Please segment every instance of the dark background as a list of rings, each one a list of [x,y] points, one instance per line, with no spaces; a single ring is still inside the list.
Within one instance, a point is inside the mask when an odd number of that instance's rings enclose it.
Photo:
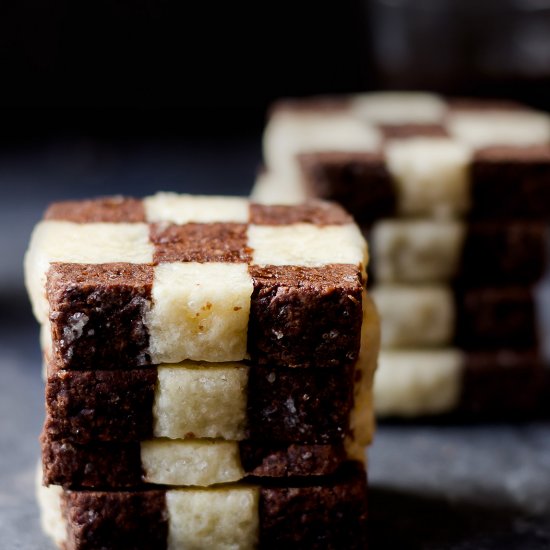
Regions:
[[[268,103],[279,97],[388,88],[432,89],[459,95],[513,96],[543,107],[550,105],[550,2],[543,0],[380,0],[244,2],[122,1],[21,0],[0,5],[1,133],[5,143],[61,135],[84,135],[99,138],[181,137],[259,135]]]
[[[277,96],[360,90],[365,85],[364,48],[361,32],[364,28],[363,5],[359,2],[326,3],[302,2],[239,3],[235,2],[108,1],[88,2],[24,0],[2,4],[0,15],[0,39],[2,46],[2,85],[0,95],[5,138],[11,133],[23,137],[74,132],[101,137],[182,136],[232,136],[260,132],[266,107]]]
[[[455,95],[510,97],[550,110],[550,0],[364,0],[321,2],[240,2],[20,0],[0,3],[0,347],[0,547],[8,550],[46,548],[33,498],[33,480],[43,408],[38,329],[31,315],[22,280],[22,258],[32,229],[49,201],[119,193],[140,196],[162,190],[202,193],[248,194],[261,158],[261,134],[268,105],[278,97],[395,88],[431,89]],[[550,437],[547,421],[513,425],[439,426],[427,425],[381,426],[369,456],[373,548],[540,550],[550,548]]]

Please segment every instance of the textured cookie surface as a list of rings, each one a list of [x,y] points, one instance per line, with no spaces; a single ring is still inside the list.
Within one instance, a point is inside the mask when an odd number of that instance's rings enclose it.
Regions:
[[[549,192],[550,116],[506,101],[450,101],[432,94],[383,92],[350,97],[339,103],[330,116],[359,121],[372,132],[378,132],[377,146],[363,144],[342,138],[338,148],[306,139],[302,132],[311,118],[328,125],[329,116],[316,100],[303,99],[299,102],[275,105],[265,130],[264,157],[269,173],[253,191],[253,197],[261,202],[290,202],[308,197],[326,198],[340,202],[362,223],[370,223],[374,220],[397,213],[407,215],[458,215],[471,212],[475,216],[548,219],[550,215],[548,204]],[[285,149],[278,144],[293,141],[293,147]]]
[[[354,367],[317,369],[267,368],[230,363],[212,364],[186,362],[178,365],[162,365],[155,369],[135,369],[127,371],[56,371],[48,377],[46,393],[47,415],[44,431],[54,440],[70,439],[84,443],[94,441],[138,441],[152,437],[183,438],[222,438],[228,440],[252,439],[256,441],[318,443],[341,442],[350,432],[350,415],[354,405],[354,382],[356,378]],[[368,384],[372,379],[372,365],[368,364],[359,372]],[[369,407],[372,403],[365,401],[356,403],[358,407]]]
[[[336,366],[355,362],[359,353],[362,312],[362,287],[358,272],[346,265],[340,266],[332,265],[329,270],[291,266],[254,267],[250,270],[254,281],[254,288],[249,328],[249,348],[251,356],[263,364],[277,364],[293,366]],[[303,327],[308,324],[307,333]]]
[[[382,345],[387,348],[404,347],[440,346],[451,344],[455,331],[455,312],[453,294],[450,288],[443,286],[427,286],[381,285],[374,288],[372,294],[381,316],[382,322]]]
[[[372,125],[366,124],[352,115],[338,110],[317,112],[310,110],[281,109],[264,134],[264,149],[267,166],[272,169],[276,168],[288,177],[292,177],[298,170],[295,160],[295,155],[312,151],[369,151],[376,150],[381,141],[381,133]]]
[[[433,220],[386,219],[375,222],[370,235],[372,251],[374,261],[371,268],[375,280],[379,282],[398,283],[422,283],[456,281],[480,284],[535,282],[543,275],[546,264],[547,233],[544,224],[519,222],[503,224],[492,222],[467,223],[457,220]]]
[[[458,405],[462,389],[463,367],[464,361],[462,352],[452,349],[430,350],[410,349],[397,351],[388,350],[381,352],[374,388],[376,413],[380,416],[396,416],[409,417],[444,413],[451,411]]]
[[[264,548],[338,548],[363,549],[366,545],[366,479],[361,467],[357,466],[319,484],[285,484],[267,487],[252,485],[228,485],[222,488],[103,492],[99,491],[64,491],[55,486],[39,487],[42,517],[48,516],[58,527],[57,544],[64,544],[65,550],[129,547],[136,549],[219,548],[247,549]]]
[[[382,285],[373,287],[372,295],[380,311],[382,322],[382,345],[387,348],[427,347],[456,345],[469,350],[495,349],[504,346],[521,349],[536,347],[537,335],[534,294],[531,289],[516,286],[465,288],[442,285]]]
[[[353,363],[359,351],[362,291],[368,258],[365,241],[350,216],[337,205],[315,201],[299,206],[272,206],[251,203],[242,198],[202,197],[161,193],[143,200],[115,198],[51,205],[45,220],[36,227],[26,259],[26,279],[37,319],[51,325],[53,362],[61,369],[125,369],[188,360],[219,362],[250,359],[261,364],[286,364],[294,366],[312,366],[311,351],[319,353],[314,366],[343,366]],[[281,332],[281,320],[265,314],[266,299],[270,301],[269,311],[274,315],[284,314],[291,330]],[[319,307],[329,307],[331,315],[320,315]],[[99,345],[108,340],[111,346]]]
[[[147,484],[179,486],[208,486],[239,481],[246,477],[269,478],[292,478],[308,476],[324,476],[334,474],[345,462],[353,459],[342,444],[324,445],[259,443],[250,441],[237,442],[233,441],[198,439],[177,440],[155,439],[132,443],[93,443],[82,445],[69,440],[54,441],[43,435],[42,442],[42,457],[45,484],[61,485],[67,488],[78,489],[82,488],[107,489],[139,488]]]
[[[504,350],[476,352],[465,352],[452,348],[435,349],[411,349],[385,350],[381,352],[374,390],[376,414],[380,417],[414,417],[450,413],[477,418],[500,418],[504,416],[515,417],[536,412],[541,404],[544,370],[543,364],[537,353],[531,350],[522,351]]]

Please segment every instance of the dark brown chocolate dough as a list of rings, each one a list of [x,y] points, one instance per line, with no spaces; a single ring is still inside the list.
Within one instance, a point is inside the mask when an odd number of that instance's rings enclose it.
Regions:
[[[379,126],[385,140],[398,139],[403,139],[419,137],[448,137],[449,135],[443,124],[384,124]]]
[[[358,466],[351,469],[348,477],[331,486],[262,488],[260,503],[260,545],[261,550],[286,548],[300,550],[305,549],[333,550],[350,549],[365,550],[367,546],[367,492],[365,472]]]
[[[102,264],[76,264],[52,263],[48,272],[46,288],[49,302],[55,367],[66,369],[125,369],[142,367],[151,363],[148,353],[149,335],[143,318],[150,307],[153,279],[153,266],[122,263]]]
[[[499,146],[485,148],[475,153],[471,168],[472,217],[477,218],[493,217],[510,218],[520,218],[550,220],[550,146],[510,147]]]
[[[157,223],[151,225],[150,236],[155,248],[154,253],[154,263],[169,262],[237,262],[248,263],[251,259],[250,250],[247,246],[247,225],[235,223],[213,223],[207,224],[191,223],[183,225],[178,225]]]
[[[361,224],[369,224],[378,219],[394,215],[396,211],[396,191],[391,177],[387,169],[383,153],[328,152],[302,154],[297,157],[306,182],[308,195],[317,198],[330,200],[340,203]]]
[[[78,223],[96,223],[100,222],[121,223],[128,223],[145,222],[145,213],[143,202],[139,199],[120,197],[108,197],[89,200],[71,201],[58,202],[51,204],[45,213],[44,220],[51,220],[68,221]]]
[[[544,223],[530,222],[509,222],[505,224],[494,222],[476,222],[468,225],[457,277],[458,279],[471,285],[481,285],[533,283],[539,280],[544,273],[546,266],[546,227]]]
[[[512,285],[530,285],[539,281],[544,274],[548,263],[546,251],[548,244],[546,225],[542,222],[520,221],[508,221],[504,223],[494,220],[473,221],[466,224],[465,238],[461,249],[456,273],[452,275],[452,283],[460,287]],[[369,273],[369,281],[371,285],[375,282],[375,273]],[[368,227],[362,227],[363,232],[368,239]],[[376,256],[368,267],[376,263]]]
[[[287,445],[266,444],[244,441],[239,444],[241,461],[244,469],[248,475],[258,477],[292,477],[330,475],[336,472],[345,461],[347,456],[343,444],[327,445],[292,444]]]
[[[298,223],[311,223],[319,226],[330,225],[337,225],[353,223],[352,217],[340,206],[334,203],[315,200],[311,200],[302,204],[290,206],[288,205],[264,205],[252,203],[250,206],[250,223],[260,225],[286,225]]]
[[[523,349],[535,347],[538,342],[535,307],[534,300],[531,289],[520,287],[501,287],[503,288],[460,289],[456,290],[456,344],[468,350],[485,349],[492,349],[506,347]]]
[[[86,445],[77,444],[70,440],[55,441],[49,438],[45,432],[41,437],[43,484],[48,485],[59,485],[66,488],[79,489],[105,489],[138,488],[143,485],[140,446],[140,442],[126,442],[94,443]]]
[[[466,354],[463,387],[459,410],[476,418],[480,415],[484,417],[493,416],[500,418],[509,417],[516,417],[523,414],[533,414],[540,407],[545,369],[542,361],[537,353],[531,350],[525,351],[504,350],[496,352],[479,352]]]
[[[65,550],[162,550],[167,547],[168,527],[169,518],[166,506],[165,490],[150,490],[139,492],[113,492],[81,491],[77,492],[67,491],[62,494],[62,508],[67,521],[68,539]]]
[[[41,438],[42,450],[43,480],[46,485],[59,485],[69,489],[117,490],[130,488],[137,489],[144,487],[140,446],[139,442],[118,442],[79,444],[70,440],[52,441],[44,432]],[[308,476],[324,476],[334,474],[347,459],[343,444],[334,445],[282,444],[266,444],[247,441],[239,442],[240,458],[246,475],[261,478],[290,478]]]
[[[248,331],[248,348],[253,364],[275,366],[300,367],[332,367],[345,366],[355,362],[359,354],[362,319],[362,276],[356,266],[332,264],[318,268],[308,268],[297,266],[250,266],[249,270],[254,282]]]
[[[49,376],[46,385],[46,419],[44,431],[51,440],[71,439],[83,443],[94,441],[112,441],[117,440],[122,442],[139,441],[152,437],[153,418],[152,411],[157,374],[156,369],[135,369],[126,371],[59,371]]]
[[[287,441],[302,442],[322,444],[340,442],[349,432],[349,416],[353,406],[353,381],[354,367],[352,365],[342,368],[308,369],[273,367],[254,367],[249,370],[247,404],[248,436],[251,440],[268,442]]]

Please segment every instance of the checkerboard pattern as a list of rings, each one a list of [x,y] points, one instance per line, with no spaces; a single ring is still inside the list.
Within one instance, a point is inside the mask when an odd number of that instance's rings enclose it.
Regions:
[[[289,482],[286,487],[230,484],[206,489],[161,487],[138,491],[72,491],[53,486],[40,488],[40,502],[43,511],[43,528],[60,548],[71,550],[79,548],[125,548],[170,550],[178,548],[234,548],[243,550],[279,547],[297,548],[346,548],[352,550],[362,550],[367,547],[366,478],[359,467],[351,468],[329,483],[320,478],[314,486]]]
[[[365,240],[350,216],[339,206],[318,200],[299,206],[266,206],[235,197],[204,197],[163,193],[140,200],[120,197],[52,204],[34,231],[25,261],[26,281],[36,317],[41,324],[46,372],[46,419],[42,435],[42,479],[47,486],[40,489],[44,517],[63,506],[70,515],[56,515],[44,529],[68,549],[86,548],[93,536],[95,545],[112,543],[103,527],[113,522],[131,541],[138,521],[154,533],[160,548],[188,544],[206,547],[227,542],[234,517],[242,530],[235,548],[261,548],[268,536],[285,543],[288,534],[271,526],[299,523],[303,505],[313,512],[306,527],[291,529],[302,545],[326,535],[326,506],[337,533],[345,526],[354,534],[350,548],[364,544],[365,502],[364,455],[373,433],[372,382],[379,346],[379,319],[365,287],[368,258]],[[78,515],[89,515],[104,499],[111,499],[110,508],[90,522],[89,533],[82,533]],[[299,499],[312,498],[289,513],[279,506],[291,492]],[[171,518],[166,525],[146,510],[153,510]],[[238,483],[245,478],[256,480],[257,485],[244,487]],[[262,484],[269,477],[278,485],[268,491]],[[350,509],[344,517],[336,511],[341,505]],[[120,510],[127,506],[133,509],[127,518]],[[150,486],[178,487],[153,491]],[[210,488],[225,483],[224,491]],[[200,521],[209,526],[205,536]]]
[[[533,286],[544,274],[547,264],[548,237],[547,224],[550,219],[550,116],[514,102],[454,99],[418,92],[381,92],[339,97],[279,101],[272,109],[264,135],[265,171],[259,176],[251,197],[259,202],[292,204],[313,198],[331,199],[344,205],[362,226],[370,241],[372,294],[382,315],[383,350],[375,387],[377,408],[381,416],[439,414],[455,411],[496,414],[534,410],[541,399],[542,360],[538,356],[539,339]],[[518,398],[521,391],[529,398]]]
[[[238,361],[248,358],[261,364],[281,364],[287,366],[337,366],[356,361],[359,352],[364,272],[368,260],[364,240],[351,218],[341,209],[321,203],[301,208],[260,206],[238,198],[227,200],[158,194],[141,202],[123,199],[86,202],[73,209],[71,202],[52,206],[34,232],[26,261],[27,282],[38,321],[51,323],[54,344],[53,357],[59,368],[128,368],[190,359],[200,361]],[[101,345],[107,339],[112,346]]]
[[[281,102],[274,107],[264,135],[264,156],[269,176],[260,178],[253,194],[255,200],[287,201],[294,202],[314,197],[334,200],[344,205],[360,223],[370,223],[384,216],[469,215],[483,219],[509,217],[550,219],[550,188],[548,181],[550,170],[550,116],[515,103],[497,101],[447,100],[436,95],[420,93],[382,93],[351,96],[338,101],[319,98]]]

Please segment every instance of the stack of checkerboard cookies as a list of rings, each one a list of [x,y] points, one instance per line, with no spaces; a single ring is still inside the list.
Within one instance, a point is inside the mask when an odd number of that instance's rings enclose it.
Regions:
[[[262,206],[237,197],[201,197],[162,193],[143,199],[114,198],[53,204],[35,229],[26,258],[26,281],[36,317],[41,322],[46,382],[46,417],[42,437],[42,464],[39,491],[43,528],[62,549],[305,548],[364,548],[366,544],[366,508],[365,447],[373,436],[372,383],[379,345],[379,320],[365,289],[367,246],[352,218],[338,205],[317,201],[301,206]]]
[[[512,102],[473,100],[448,100],[432,94],[385,92],[338,98],[314,98],[276,103],[272,110],[264,136],[265,171],[259,176],[252,197],[260,202],[291,203],[314,197],[338,201],[350,211],[368,234],[373,258],[371,265],[372,293],[382,318],[382,354],[375,382],[375,407],[380,416],[412,416],[448,413],[501,415],[532,412],[539,402],[544,371],[540,356],[533,288],[544,272],[546,261],[546,223],[550,218],[550,117]]]

